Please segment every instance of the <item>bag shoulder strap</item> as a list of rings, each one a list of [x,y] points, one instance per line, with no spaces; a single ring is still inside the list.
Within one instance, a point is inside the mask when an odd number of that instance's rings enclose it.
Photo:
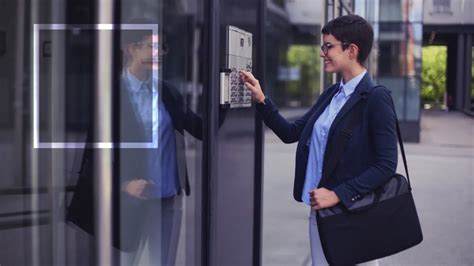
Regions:
[[[409,175],[406,157],[403,142],[401,132],[399,124],[398,117],[396,112],[394,103],[392,97],[390,97],[390,98],[392,105],[393,110],[395,115],[396,125],[397,135],[398,141],[400,148],[404,165],[404,167],[406,174],[406,179],[407,177],[409,191],[413,190],[412,189],[410,180]]]
[[[397,137],[401,152],[402,156],[408,184],[409,191],[413,190],[412,189],[408,171],[407,162],[403,143],[402,138],[401,132],[393,100],[390,96],[393,110],[395,115],[397,135]],[[340,142],[342,147],[348,142],[353,130],[360,122],[360,112],[352,112],[346,127],[343,131],[343,134],[349,136],[349,138],[341,138]],[[339,160],[343,153],[343,149],[337,149],[333,155],[336,162]],[[384,88],[383,86],[379,85],[375,85],[364,95],[361,96],[367,100],[373,90],[379,87]]]

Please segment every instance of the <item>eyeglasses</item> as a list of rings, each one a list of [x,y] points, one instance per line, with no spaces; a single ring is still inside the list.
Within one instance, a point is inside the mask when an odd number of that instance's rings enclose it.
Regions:
[[[154,42],[152,43],[135,43],[135,45],[142,45],[140,46],[155,50],[162,54],[166,54],[168,52],[168,48],[166,44],[162,45],[159,44],[161,43]]]
[[[321,45],[321,49],[324,54],[327,55],[328,51],[332,48],[337,45],[341,45],[344,50],[345,48],[351,43],[337,43],[333,44],[329,43],[324,43],[326,44]],[[344,47],[345,45],[346,47]]]

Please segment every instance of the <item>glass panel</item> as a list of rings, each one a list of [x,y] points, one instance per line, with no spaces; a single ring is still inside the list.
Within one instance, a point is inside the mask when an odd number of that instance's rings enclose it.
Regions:
[[[113,265],[199,265],[201,259],[202,115],[202,60],[203,20],[202,1],[185,1],[165,3],[155,0],[138,3],[134,1],[120,1],[121,21],[113,28],[111,20],[96,26],[97,1],[69,1],[49,0],[37,5],[37,1],[2,1],[0,13],[0,60],[10,64],[0,64],[0,123],[0,154],[11,154],[2,160],[0,171],[0,238],[5,239],[0,246],[0,265],[95,265],[99,250],[95,243],[104,232],[96,232],[98,204],[96,181],[106,177],[94,174],[99,149],[113,151],[112,183],[98,193],[112,192],[113,197],[108,200],[112,207],[111,225],[113,245],[106,247],[112,249]],[[108,33],[116,40],[107,47],[111,54],[112,73],[101,71],[102,78],[111,75],[113,94],[113,120],[101,120],[101,124],[112,127],[111,138],[95,138],[94,118],[98,107],[108,99],[96,99],[96,64],[98,58],[104,59],[105,55],[97,52],[97,39]]]
[[[422,46],[423,30],[422,28],[423,24],[419,23],[412,23],[411,25],[410,23],[409,34],[409,50],[412,55],[413,59],[414,66],[412,68],[411,72],[408,73],[413,76],[417,76],[421,75],[422,59]]]
[[[150,148],[138,151],[134,150],[120,150],[120,187],[126,192],[120,195],[120,238],[124,247],[115,254],[120,254],[121,262],[127,265],[199,265],[201,253],[201,203],[200,199],[202,152],[202,121],[201,117],[202,105],[202,81],[198,76],[202,59],[198,53],[203,35],[203,23],[203,14],[198,13],[199,2],[189,1],[184,3],[155,1],[139,4],[135,1],[122,1],[122,23],[137,25],[156,25],[159,34],[122,34],[121,46],[126,58],[123,64],[121,79],[126,85],[127,99],[132,105],[131,113],[140,113],[139,124],[151,121],[151,134],[158,137],[157,148]],[[146,109],[147,104],[142,104],[140,94],[134,94],[150,81],[153,85],[145,98],[153,98],[152,110]],[[121,119],[131,114],[121,112]],[[147,159],[137,161],[137,157]],[[192,191],[192,197],[186,196]]]
[[[339,14],[340,16],[345,15],[352,14],[354,10],[354,0],[340,0],[340,5],[342,5],[342,10],[341,14]]]
[[[419,80],[421,71],[421,65],[422,25],[419,23],[405,23],[385,22],[379,24],[379,35],[377,59],[378,80],[380,84],[386,85],[397,86],[391,88],[394,92],[393,96],[397,106],[397,110],[400,120],[410,119],[418,121],[419,115],[419,100],[412,97],[419,96],[420,84]],[[396,82],[396,84],[386,84],[381,81]]]
[[[77,50],[73,45],[66,49],[72,35],[62,31],[41,30],[41,24],[54,25],[66,23],[66,15],[73,21],[77,17],[78,3],[67,5],[58,1],[43,1],[40,6],[34,1],[2,1],[2,14],[1,25],[4,44],[1,57],[9,64],[1,64],[0,79],[8,98],[5,106],[6,112],[1,112],[2,119],[0,149],[1,154],[9,154],[8,159],[2,160],[0,176],[1,183],[0,194],[3,203],[0,212],[0,237],[5,240],[0,248],[1,263],[7,265],[65,265],[82,257],[82,263],[89,264],[94,263],[94,253],[90,245],[80,245],[80,236],[74,234],[71,229],[65,222],[67,199],[73,190],[69,185],[69,180],[76,175],[77,149],[40,149],[37,142],[66,142],[83,136],[83,118],[87,118],[87,114],[76,112],[90,109],[90,105],[83,105],[80,96],[72,107],[69,100],[78,92],[82,96],[87,96],[88,90],[93,88],[92,78],[76,79],[75,73],[82,73],[67,63],[66,57],[86,69],[93,68],[91,54],[81,57],[70,57]],[[81,5],[83,23],[91,23],[94,12],[93,5]],[[90,35],[84,34],[84,42],[91,42]]]
[[[412,78],[407,78],[406,101],[405,106],[406,104],[406,115],[405,119],[408,121],[419,121],[420,117],[420,82],[419,78],[410,77]]]
[[[210,228],[210,249],[209,253],[210,265],[253,265],[259,250],[258,244],[254,240],[255,224],[255,208],[258,203],[254,196],[256,179],[255,171],[256,163],[256,135],[259,134],[256,129],[254,103],[251,107],[244,107],[227,109],[220,108],[215,120],[219,120],[218,132],[215,133],[216,155],[215,153],[216,176],[212,176],[210,193],[211,209],[212,214],[209,218]],[[220,39],[217,53],[219,58],[219,68],[244,69],[249,67],[253,74],[257,73],[258,54],[260,42],[258,19],[260,1],[246,0],[240,1],[226,0],[219,1]],[[235,60],[237,56],[227,56],[227,30],[230,25],[251,34],[253,38],[238,38],[233,39],[241,50],[252,48],[251,63],[245,57],[249,53],[243,53],[243,59]],[[238,50],[231,48],[229,52],[233,53]],[[245,45],[241,46],[243,39]]]
[[[379,75],[390,76],[401,76],[401,69],[399,62],[400,58],[400,47],[399,42],[393,41],[381,41],[379,44],[379,51],[378,70]],[[382,62],[388,62],[385,64],[379,64]],[[390,61],[387,59],[393,59]]]
[[[378,56],[378,75],[383,76],[399,76],[404,74],[404,66],[403,62],[405,58],[405,54],[401,51],[405,48],[404,36],[405,37],[403,28],[402,24],[394,23],[381,23],[379,29],[380,31],[378,47],[379,51]]]
[[[265,92],[277,105],[282,115],[289,119],[297,119],[307,111],[315,102],[324,88],[321,87],[320,35],[323,7],[329,12],[330,20],[334,14],[334,1],[286,1],[288,17],[282,16],[268,6],[266,11],[265,32],[266,36],[265,75]],[[294,151],[294,146],[284,146],[271,130],[267,130],[265,135],[264,192],[263,196],[262,265],[284,265],[307,264],[309,257],[309,240],[307,230],[288,230],[284,228],[307,228],[307,207],[302,204],[296,204],[291,196],[292,179],[288,177],[293,175],[293,167],[275,167],[273,162],[286,160],[286,152]],[[332,75],[324,75],[327,84],[333,84]],[[275,241],[277,239],[285,239],[285,242]],[[343,1],[347,3],[352,1]]]
[[[283,21],[279,17],[275,17],[275,13],[273,9],[267,9],[268,14],[266,25],[266,71],[266,93],[282,108],[289,111],[288,115],[296,116],[302,113],[308,107],[312,105],[319,95],[321,90],[320,85],[320,59],[319,54],[320,50],[319,46],[320,40],[320,19],[321,15],[320,11],[311,11],[310,16],[307,10],[320,10],[320,3],[307,1],[287,1],[285,6],[289,15],[288,19]]]
[[[366,1],[368,0],[354,0],[354,14],[356,14],[362,17],[363,17],[369,21],[370,21],[368,17],[367,16],[367,5]]]
[[[23,160],[27,159],[24,137],[24,129],[23,116],[27,114],[24,106],[28,104],[22,92],[29,89],[27,76],[23,76],[24,66],[24,55],[29,49],[24,46],[24,33],[21,29],[21,24],[24,11],[18,1],[2,1],[0,11],[0,84],[1,88],[0,93],[0,153],[2,157],[0,165],[0,212],[0,254],[1,265],[31,265],[30,256],[24,256],[31,253],[31,235],[24,225],[30,221],[31,210],[29,206],[31,198],[28,190],[23,188],[30,187],[27,178],[27,163],[23,164]],[[42,218],[50,213],[50,210],[42,213],[34,213]]]
[[[423,1],[413,0],[380,0],[380,21],[385,22],[409,22],[422,22],[423,8]]]
[[[392,93],[392,97],[394,101],[395,107],[397,114],[399,120],[403,120],[405,119],[405,115],[404,111],[405,107],[405,97],[406,83],[405,78],[385,77],[380,77],[377,79],[377,83],[383,85],[389,89]]]
[[[392,21],[403,21],[402,4],[403,0],[380,0],[380,20],[381,22]]]
[[[424,1],[410,0],[409,0],[408,6],[409,4],[409,19],[411,23],[422,23],[423,21]]]

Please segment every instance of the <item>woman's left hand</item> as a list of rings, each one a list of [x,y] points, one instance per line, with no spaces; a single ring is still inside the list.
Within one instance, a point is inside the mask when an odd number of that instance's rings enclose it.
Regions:
[[[310,198],[311,208],[314,210],[318,210],[331,207],[339,203],[341,201],[340,200],[336,194],[336,193],[332,191],[325,188],[318,188],[320,189],[315,189],[309,192],[310,196]]]

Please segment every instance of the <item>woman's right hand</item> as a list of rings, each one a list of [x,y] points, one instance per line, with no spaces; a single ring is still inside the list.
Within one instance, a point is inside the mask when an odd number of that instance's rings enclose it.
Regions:
[[[122,190],[132,196],[139,199],[145,200],[149,198],[146,192],[147,192],[148,187],[153,185],[155,184],[151,181],[144,179],[135,179],[130,181],[129,181],[122,185]]]
[[[255,101],[259,103],[263,103],[265,99],[265,96],[260,86],[259,81],[255,78],[251,72],[243,70],[242,70],[240,71],[239,72],[241,77],[244,82],[245,86],[252,92],[252,97]]]

